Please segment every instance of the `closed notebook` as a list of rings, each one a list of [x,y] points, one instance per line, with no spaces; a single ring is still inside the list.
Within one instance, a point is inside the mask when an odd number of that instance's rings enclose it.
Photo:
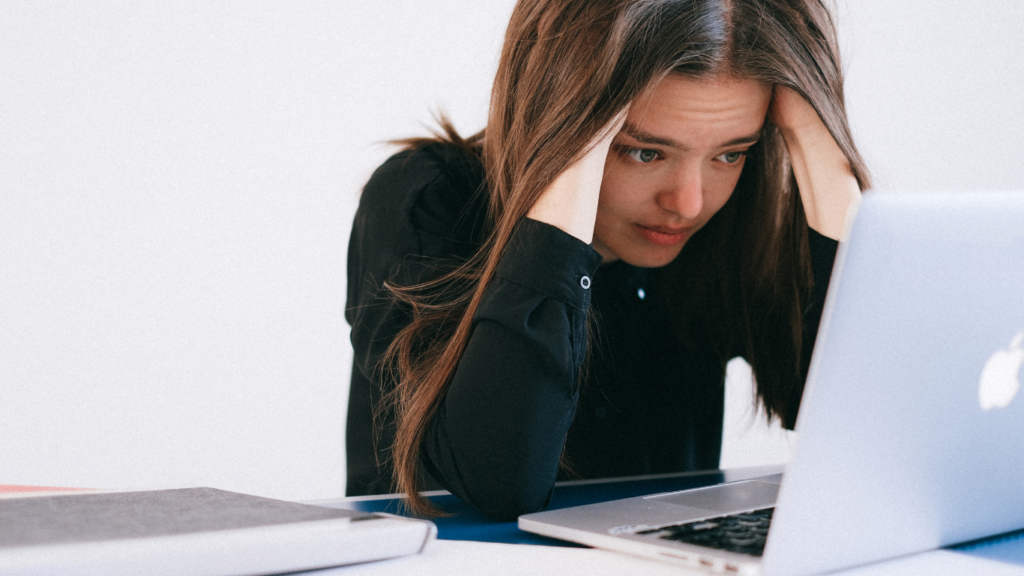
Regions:
[[[282,573],[371,561],[418,553],[436,534],[435,526],[426,521],[288,502],[208,488],[186,488],[142,491],[7,494],[0,498],[0,574],[34,575],[39,574],[169,575],[220,576]]]

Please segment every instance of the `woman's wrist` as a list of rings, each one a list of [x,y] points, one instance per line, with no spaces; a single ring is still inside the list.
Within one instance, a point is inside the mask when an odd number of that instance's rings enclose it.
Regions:
[[[609,147],[599,145],[585,156],[560,174],[546,188],[527,214],[530,218],[556,227],[588,244],[592,241],[605,159]]]
[[[619,112],[594,138],[586,154],[567,168],[552,181],[527,213],[530,218],[556,227],[588,244],[592,242],[605,163],[613,140],[621,128],[628,112],[628,107]]]

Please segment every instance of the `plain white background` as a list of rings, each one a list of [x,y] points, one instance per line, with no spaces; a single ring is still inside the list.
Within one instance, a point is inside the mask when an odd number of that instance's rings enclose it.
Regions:
[[[207,485],[282,498],[309,499],[339,496],[344,492],[344,422],[350,354],[344,313],[346,241],[361,184],[391,151],[385,140],[427,132],[433,110],[444,109],[465,134],[483,128],[491,79],[512,2],[392,0],[372,3],[311,1],[53,2],[0,2],[0,482],[101,487]],[[1024,66],[1020,57],[1024,7],[1013,0],[958,2],[859,0],[840,4],[840,27],[853,132],[882,189],[962,189],[1024,188],[1016,154],[1024,145]],[[754,418],[748,371],[736,362],[730,366],[724,466],[784,461],[792,448],[792,438]]]

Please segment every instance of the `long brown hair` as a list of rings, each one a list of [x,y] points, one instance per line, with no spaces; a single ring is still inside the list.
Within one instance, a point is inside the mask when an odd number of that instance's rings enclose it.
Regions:
[[[396,489],[409,495],[408,506],[415,513],[437,513],[417,491],[418,461],[424,431],[444,395],[469,339],[472,319],[514,229],[554,178],[582,155],[597,133],[644,90],[672,72],[699,78],[724,74],[792,87],[810,101],[846,155],[862,188],[868,185],[867,171],[851,139],[843,103],[842,80],[834,23],[824,0],[520,0],[512,13],[493,89],[487,128],[468,140],[462,140],[448,124],[444,139],[459,146],[480,150],[488,182],[490,235],[474,256],[456,270],[440,273],[438,279],[416,286],[387,286],[394,296],[411,307],[414,318],[395,338],[381,362],[381,376],[394,385],[377,414],[394,409],[397,430],[391,452]],[[780,134],[767,121],[760,142],[752,149],[734,196],[661,276],[681,298],[672,305],[683,341],[708,343],[722,356],[739,347],[753,365],[760,399],[768,412],[791,424],[800,391],[802,314],[809,296],[810,276],[806,223]],[[693,302],[704,304],[701,315],[693,315]]]

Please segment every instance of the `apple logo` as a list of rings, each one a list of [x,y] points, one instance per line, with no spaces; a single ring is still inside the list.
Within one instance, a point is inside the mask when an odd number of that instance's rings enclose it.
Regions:
[[[1019,375],[1020,368],[1024,362],[1024,348],[1020,347],[1024,339],[1024,331],[1015,334],[1008,349],[995,351],[987,361],[982,370],[979,387],[979,401],[982,409],[986,411],[996,408],[1003,408],[1010,404],[1020,388]]]

